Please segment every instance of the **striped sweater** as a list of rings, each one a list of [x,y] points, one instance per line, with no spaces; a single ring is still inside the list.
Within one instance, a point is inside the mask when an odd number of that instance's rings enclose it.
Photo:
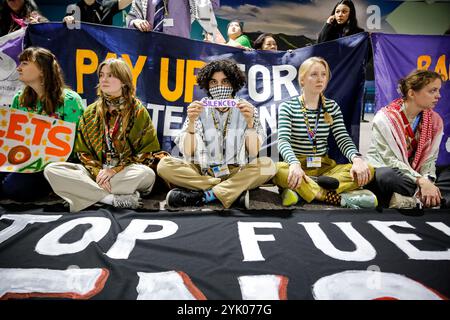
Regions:
[[[299,101],[299,97],[295,97],[290,100],[284,102],[279,106],[278,121],[278,145],[279,151],[284,161],[290,164],[299,163],[297,156],[325,156],[328,152],[328,144],[327,140],[331,130],[339,148],[344,155],[351,161],[354,154],[358,152],[357,148],[347,132],[339,105],[334,100],[326,99],[325,104],[325,110],[332,116],[333,120],[331,125],[324,120],[324,110],[322,106],[318,124],[318,128],[316,133],[317,151],[315,155],[313,151],[313,143],[308,139],[307,127],[304,120],[304,114],[301,110],[301,106]],[[319,110],[307,110],[306,112],[311,129],[315,128],[317,114]]]

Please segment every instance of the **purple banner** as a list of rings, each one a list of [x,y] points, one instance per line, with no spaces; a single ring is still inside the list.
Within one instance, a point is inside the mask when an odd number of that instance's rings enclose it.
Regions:
[[[403,35],[377,33],[372,35],[372,42],[374,54],[375,80],[375,93],[376,111],[401,95],[397,91],[398,80],[404,77],[415,69],[423,69],[435,71],[441,74],[444,80],[441,90],[441,99],[434,110],[440,114],[444,120],[444,135],[441,143],[437,165],[450,165],[450,121],[446,120],[450,118],[450,85],[449,81],[450,65],[450,36]]]
[[[23,41],[25,33],[25,29],[22,29],[6,35],[0,38],[0,106],[9,106],[16,92],[24,86],[18,79],[18,74],[16,70],[18,63],[18,57],[23,48]]]

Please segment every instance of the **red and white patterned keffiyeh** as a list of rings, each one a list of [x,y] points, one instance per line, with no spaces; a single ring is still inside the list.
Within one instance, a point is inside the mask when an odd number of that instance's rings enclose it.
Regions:
[[[416,152],[410,165],[415,171],[420,172],[420,169],[423,164],[431,155],[436,138],[441,136],[438,133],[442,132],[443,128],[442,118],[438,114],[432,110],[426,110],[422,112],[422,119],[417,129],[419,132],[419,138]],[[389,120],[391,129],[393,132],[397,146],[400,150],[404,159],[408,159],[407,142],[406,127],[401,115],[403,103],[403,99],[396,99],[387,106],[381,109],[381,110]]]

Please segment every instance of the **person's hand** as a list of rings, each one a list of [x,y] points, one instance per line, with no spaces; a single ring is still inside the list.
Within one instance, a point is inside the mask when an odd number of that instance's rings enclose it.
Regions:
[[[441,193],[438,187],[435,186],[431,181],[424,177],[423,177],[419,179],[419,186],[420,190],[419,195],[421,201],[424,205],[426,207],[432,207],[439,206],[442,196],[441,198]]]
[[[226,44],[226,45],[242,49],[249,51],[253,51],[254,50],[253,48],[249,48],[245,46],[241,45],[241,44],[234,40],[230,39]]]
[[[70,16],[65,16],[63,20],[63,22],[65,22],[67,24],[74,24],[75,22],[75,18],[73,16],[69,15]]]
[[[199,117],[202,111],[203,111],[204,105],[199,101],[194,101],[188,106],[187,111],[187,116],[189,120],[190,123],[195,123],[195,122]]]
[[[351,169],[350,172],[353,181],[357,181],[358,185],[361,187],[367,184],[370,180],[370,170],[367,164],[363,159],[358,157],[353,159],[353,164]]]
[[[153,26],[146,20],[140,19],[136,19],[132,21],[133,25],[140,31],[143,32],[147,32],[152,31]]]
[[[38,12],[36,11],[32,11],[27,20],[28,23],[31,24],[35,24],[40,22],[39,19],[40,21],[40,16]]]
[[[327,19],[326,23],[328,24],[332,24],[335,19],[335,17],[336,16],[332,15]]]
[[[254,106],[247,101],[245,100],[239,100],[237,104],[237,107],[244,117],[247,123],[247,127],[249,128],[253,128],[254,124]]]
[[[105,190],[109,192],[111,192],[111,189],[110,180],[116,173],[115,171],[110,168],[108,168],[100,170],[96,178],[96,183]]]
[[[301,166],[299,163],[294,163],[289,166],[288,181],[287,179],[289,189],[294,190],[295,190],[300,187],[300,186],[303,181],[307,183],[306,175]]]

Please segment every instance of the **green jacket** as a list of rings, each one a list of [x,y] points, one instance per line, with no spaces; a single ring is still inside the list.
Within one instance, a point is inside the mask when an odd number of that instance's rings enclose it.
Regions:
[[[135,99],[131,116],[125,134],[125,139],[117,139],[117,134],[113,139],[114,148],[118,154],[119,158],[119,164],[112,169],[117,173],[125,167],[131,164],[136,163],[149,164],[152,159],[152,153],[161,149],[157,137],[157,133],[147,110],[139,100]],[[95,178],[105,163],[104,154],[106,150],[105,133],[105,124],[96,114],[96,110],[97,102],[93,102],[85,111],[80,121],[75,144],[75,151],[83,164],[90,172]],[[118,115],[117,111],[111,118],[109,122],[110,129],[113,125]],[[120,127],[119,132],[125,129]]]

